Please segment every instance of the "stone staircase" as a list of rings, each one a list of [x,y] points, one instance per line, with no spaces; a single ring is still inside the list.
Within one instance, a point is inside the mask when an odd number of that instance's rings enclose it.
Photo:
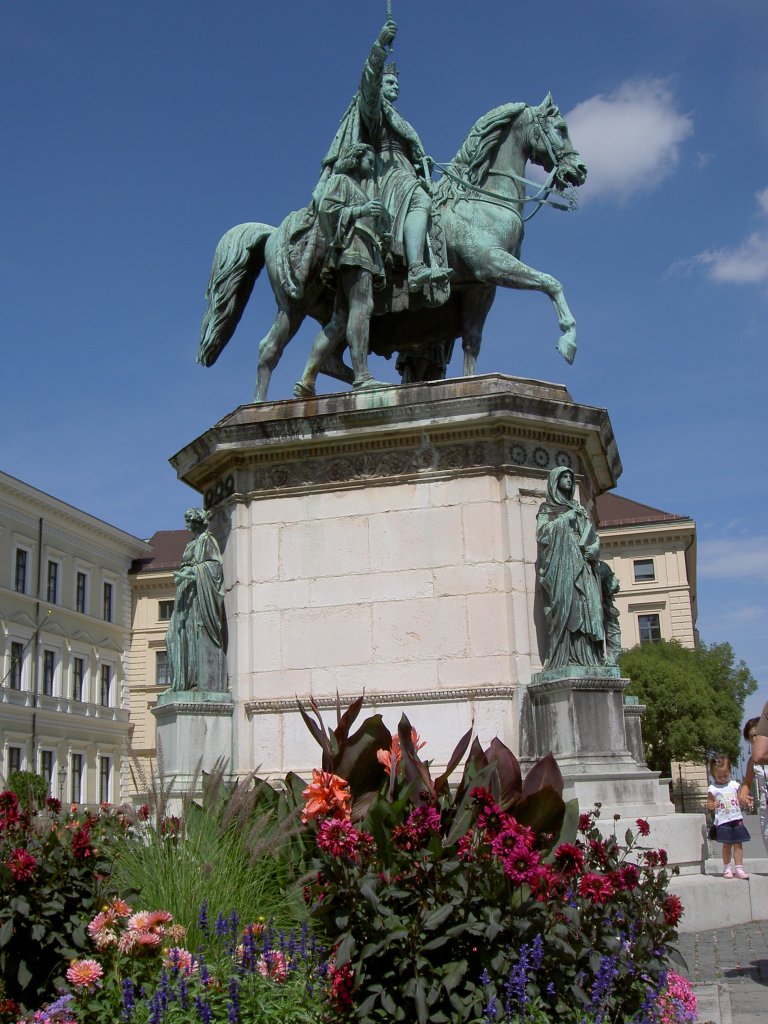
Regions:
[[[744,868],[750,876],[748,880],[722,878],[723,868],[720,845],[707,839],[704,830],[704,819],[701,815],[702,858],[700,870],[694,873],[687,871],[671,881],[670,890],[679,896],[686,908],[679,927],[681,933],[695,932],[744,924],[768,919],[768,856],[762,844],[758,816],[745,816],[745,823],[753,839],[744,848]]]

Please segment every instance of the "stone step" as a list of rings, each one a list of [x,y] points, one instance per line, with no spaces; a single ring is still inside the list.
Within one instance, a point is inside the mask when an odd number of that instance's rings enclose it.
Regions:
[[[679,924],[679,932],[684,933],[702,931],[739,925],[768,919],[768,859],[745,859],[745,868],[750,876],[747,880],[722,878],[722,863],[707,861],[706,873],[681,875],[671,879],[669,890],[679,896],[686,910]]]

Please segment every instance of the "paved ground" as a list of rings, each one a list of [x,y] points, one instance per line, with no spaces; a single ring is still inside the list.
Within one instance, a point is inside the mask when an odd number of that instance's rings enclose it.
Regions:
[[[688,964],[687,976],[697,987],[701,985],[700,1024],[712,1019],[717,1024],[768,1024],[768,920],[755,923],[680,936],[679,949]]]

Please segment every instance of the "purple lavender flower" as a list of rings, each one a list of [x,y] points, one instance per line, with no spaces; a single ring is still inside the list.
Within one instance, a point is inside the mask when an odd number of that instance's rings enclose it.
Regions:
[[[125,978],[122,983],[122,1003],[121,1020],[127,1024],[131,1019],[135,1005],[135,987],[131,978]]]
[[[208,902],[205,898],[202,903],[200,912],[198,918],[198,925],[204,936],[208,938],[209,932],[208,907]]]
[[[236,977],[231,977],[229,985],[229,991],[228,1014],[229,1024],[238,1024],[240,1017],[240,990],[239,983]]]
[[[212,1010],[207,1000],[200,996],[196,996],[194,1001],[198,1014],[198,1018],[201,1024],[211,1024],[212,1016]]]

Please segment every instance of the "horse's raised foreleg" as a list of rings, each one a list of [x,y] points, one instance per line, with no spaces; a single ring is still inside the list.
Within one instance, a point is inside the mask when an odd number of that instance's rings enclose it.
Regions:
[[[549,297],[555,307],[562,335],[558,341],[557,348],[569,364],[573,362],[576,351],[576,324],[565,299],[562,284],[555,278],[528,266],[501,247],[494,247],[487,251],[483,265],[482,279],[489,283],[508,288],[541,291]]]
[[[267,334],[260,343],[256,388],[253,398],[253,403],[265,401],[271,376],[286,346],[294,336],[304,319],[305,313],[297,309],[279,307],[272,326]]]

